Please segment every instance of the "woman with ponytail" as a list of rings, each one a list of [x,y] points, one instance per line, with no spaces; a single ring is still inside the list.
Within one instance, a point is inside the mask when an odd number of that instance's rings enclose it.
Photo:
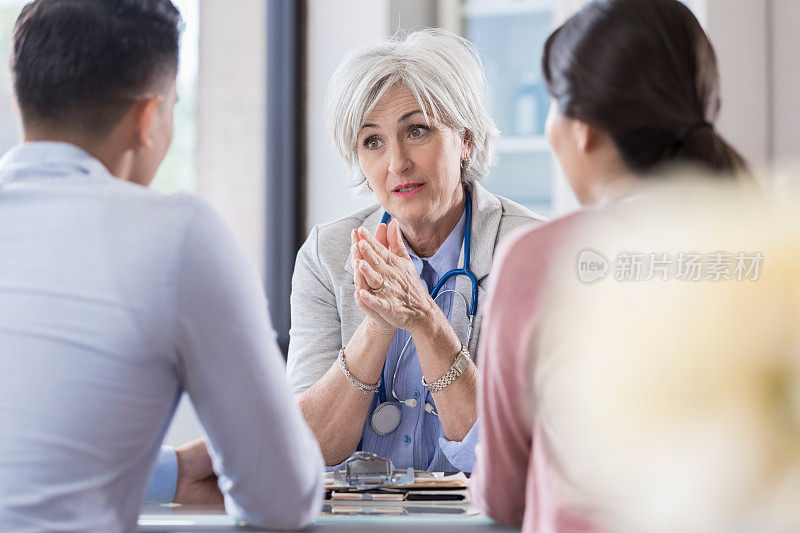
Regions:
[[[721,138],[715,126],[720,106],[719,77],[714,50],[694,15],[678,0],[593,0],[550,35],[545,44],[541,68],[552,101],[545,130],[552,149],[576,197],[584,207],[607,205],[638,193],[640,184],[671,166],[694,167],[721,180],[736,180],[749,174],[743,158]],[[500,523],[523,527],[523,531],[589,531],[597,529],[589,510],[573,505],[575,492],[553,461],[548,450],[557,444],[544,433],[531,402],[531,368],[538,371],[530,349],[543,315],[542,299],[549,263],[559,244],[588,212],[584,210],[541,226],[522,230],[507,240],[496,255],[489,300],[485,308],[481,346],[479,408],[481,442],[476,451],[478,463],[473,474],[471,494],[476,505]]]
[[[687,7],[677,0],[602,0],[591,2],[550,35],[545,44],[542,62],[543,75],[551,98],[551,111],[548,117],[548,138],[569,182],[582,204],[594,204],[608,182],[621,176],[645,178],[669,164],[693,165],[724,177],[736,177],[748,173],[744,159],[722,139],[715,126],[720,107],[719,75],[714,50],[698,21]]]

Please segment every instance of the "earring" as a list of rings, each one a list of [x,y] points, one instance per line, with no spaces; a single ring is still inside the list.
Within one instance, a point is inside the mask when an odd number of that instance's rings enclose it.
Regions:
[[[368,181],[366,181],[366,185],[370,192],[374,192],[370,185]]]

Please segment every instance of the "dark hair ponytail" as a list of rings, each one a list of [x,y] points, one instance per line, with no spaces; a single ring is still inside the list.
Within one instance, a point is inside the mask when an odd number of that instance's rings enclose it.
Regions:
[[[549,36],[544,46],[543,73],[549,93],[556,101],[562,114],[595,126],[611,136],[628,167],[643,175],[668,162],[699,164],[719,173],[732,174],[747,172],[747,166],[740,154],[723,140],[713,126],[719,111],[719,77],[714,50],[697,20],[688,8],[677,0],[593,0]]]
[[[749,172],[747,164],[742,156],[720,136],[710,124],[708,127],[691,131],[684,138],[678,137],[674,158],[679,161],[695,162],[703,164],[715,171],[722,173],[734,173]]]

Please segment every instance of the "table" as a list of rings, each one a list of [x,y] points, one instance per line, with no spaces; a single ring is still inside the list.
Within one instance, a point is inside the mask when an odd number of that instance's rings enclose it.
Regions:
[[[499,526],[467,503],[450,502],[335,502],[326,499],[321,513],[310,527],[303,531],[338,532],[363,531],[411,531],[417,533],[494,532],[509,532],[518,530]],[[145,533],[192,532],[269,531],[237,525],[234,519],[225,514],[223,507],[164,505],[144,505],[139,518],[139,531]]]

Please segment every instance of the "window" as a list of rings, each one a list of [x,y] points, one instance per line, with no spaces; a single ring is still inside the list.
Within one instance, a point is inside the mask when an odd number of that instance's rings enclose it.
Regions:
[[[501,132],[501,138],[498,144],[499,164],[486,179],[485,185],[492,192],[509,198],[542,215],[553,214],[556,179],[555,165],[543,132],[549,105],[549,98],[542,79],[540,61],[544,41],[553,28],[555,2],[551,0],[467,0],[464,9],[464,30],[466,38],[474,42],[482,57],[488,85],[487,102],[490,114],[494,117]]]
[[[169,151],[157,174],[152,186],[156,190],[168,193],[179,191],[195,191],[198,185],[196,158],[197,134],[198,53],[199,34],[198,25],[198,0],[172,0],[180,11],[185,22],[185,29],[182,36],[177,84],[178,102],[175,107],[173,140]]]

